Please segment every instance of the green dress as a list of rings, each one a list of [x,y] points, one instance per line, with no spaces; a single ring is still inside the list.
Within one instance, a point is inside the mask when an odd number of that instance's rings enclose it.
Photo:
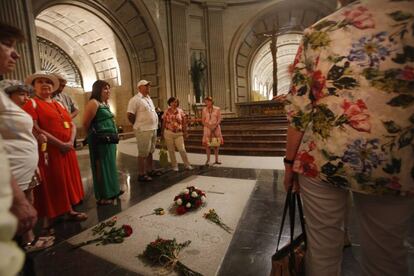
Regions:
[[[120,189],[116,164],[116,144],[97,144],[94,140],[92,128],[95,128],[96,132],[117,133],[117,129],[114,120],[114,116],[107,105],[103,104],[100,104],[89,129],[88,140],[90,155],[91,167],[93,176],[93,180],[95,197],[97,200],[114,198],[119,195]]]

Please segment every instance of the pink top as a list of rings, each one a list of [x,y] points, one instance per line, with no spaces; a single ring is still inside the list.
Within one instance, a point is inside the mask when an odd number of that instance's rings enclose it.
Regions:
[[[220,140],[220,144],[224,144],[224,140],[222,136],[220,124],[222,119],[221,116],[221,112],[219,107],[213,106],[212,110],[207,108],[208,107],[203,108],[202,113],[202,123],[204,127],[203,130],[203,136],[202,143],[205,147],[206,146],[208,145],[212,138],[217,138]]]

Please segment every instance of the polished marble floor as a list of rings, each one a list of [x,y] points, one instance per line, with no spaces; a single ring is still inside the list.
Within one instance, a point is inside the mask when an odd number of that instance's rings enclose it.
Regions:
[[[233,275],[269,275],[271,264],[271,257],[275,250],[278,230],[280,225],[285,193],[282,188],[283,170],[236,168],[229,168],[224,164],[219,167],[210,167],[196,166],[196,170],[179,172],[167,171],[151,183],[141,183],[137,181],[136,158],[132,156],[120,153],[117,160],[120,180],[126,192],[113,206],[97,206],[93,194],[91,176],[89,165],[89,158],[87,154],[79,154],[78,158],[85,187],[86,198],[76,209],[87,212],[89,219],[82,223],[59,221],[55,224],[56,234],[56,245],[47,250],[29,255],[26,275],[57,275],[61,276],[70,275],[107,275],[120,276],[137,274],[99,258],[83,250],[72,250],[65,240],[130,207],[166,188],[179,182],[190,175],[216,176],[217,177],[256,180],[256,185],[244,211],[219,271],[218,275],[222,276]],[[343,275],[359,275],[358,256],[358,237],[354,234],[356,226],[352,218],[350,224],[353,247],[344,250]],[[410,248],[410,265],[414,272],[414,227],[411,227],[411,234],[407,244]],[[288,238],[286,229],[282,242],[287,242]]]

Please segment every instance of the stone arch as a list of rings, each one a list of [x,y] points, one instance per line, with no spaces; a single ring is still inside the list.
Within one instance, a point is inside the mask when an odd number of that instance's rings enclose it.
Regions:
[[[38,0],[33,2],[33,10],[36,17],[40,15],[46,10],[58,5],[67,5],[79,8],[89,12],[100,18],[113,31],[119,44],[115,50],[116,54],[121,53],[120,55],[116,55],[117,59],[122,59],[122,64],[127,64],[120,74],[124,76],[121,80],[122,90],[128,90],[125,96],[126,100],[120,102],[117,98],[117,104],[125,105],[136,89],[135,86],[138,80],[144,78],[151,81],[153,85],[152,94],[155,103],[160,102],[162,98],[166,98],[166,82],[164,68],[164,58],[161,39],[157,29],[145,5],[141,0],[109,1],[91,1],[43,0]],[[89,55],[84,57],[84,62],[94,64],[96,61]],[[102,78],[98,73],[97,77]]]
[[[334,10],[336,1],[328,0],[324,1],[290,0],[284,0],[268,6],[254,15],[249,21],[239,28],[233,39],[230,47],[229,64],[229,70],[231,90],[234,91],[234,103],[250,101],[251,87],[250,73],[253,59],[261,47],[271,39],[258,34],[269,33],[273,31],[278,32],[282,30],[286,31],[290,26],[295,27],[299,26],[305,28],[311,25]]]

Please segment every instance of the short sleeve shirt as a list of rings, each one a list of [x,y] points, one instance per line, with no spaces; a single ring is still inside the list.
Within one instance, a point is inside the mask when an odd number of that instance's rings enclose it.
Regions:
[[[173,112],[172,108],[168,108],[164,113],[163,115],[163,119],[165,126],[165,128],[173,132],[182,132],[183,130],[183,122],[186,116],[186,115],[182,109],[178,108],[174,111]]]
[[[140,92],[138,94],[131,98],[128,104],[127,112],[135,115],[135,122],[133,126],[135,130],[143,131],[156,130],[158,127],[158,117],[152,100],[149,95],[144,97]]]

